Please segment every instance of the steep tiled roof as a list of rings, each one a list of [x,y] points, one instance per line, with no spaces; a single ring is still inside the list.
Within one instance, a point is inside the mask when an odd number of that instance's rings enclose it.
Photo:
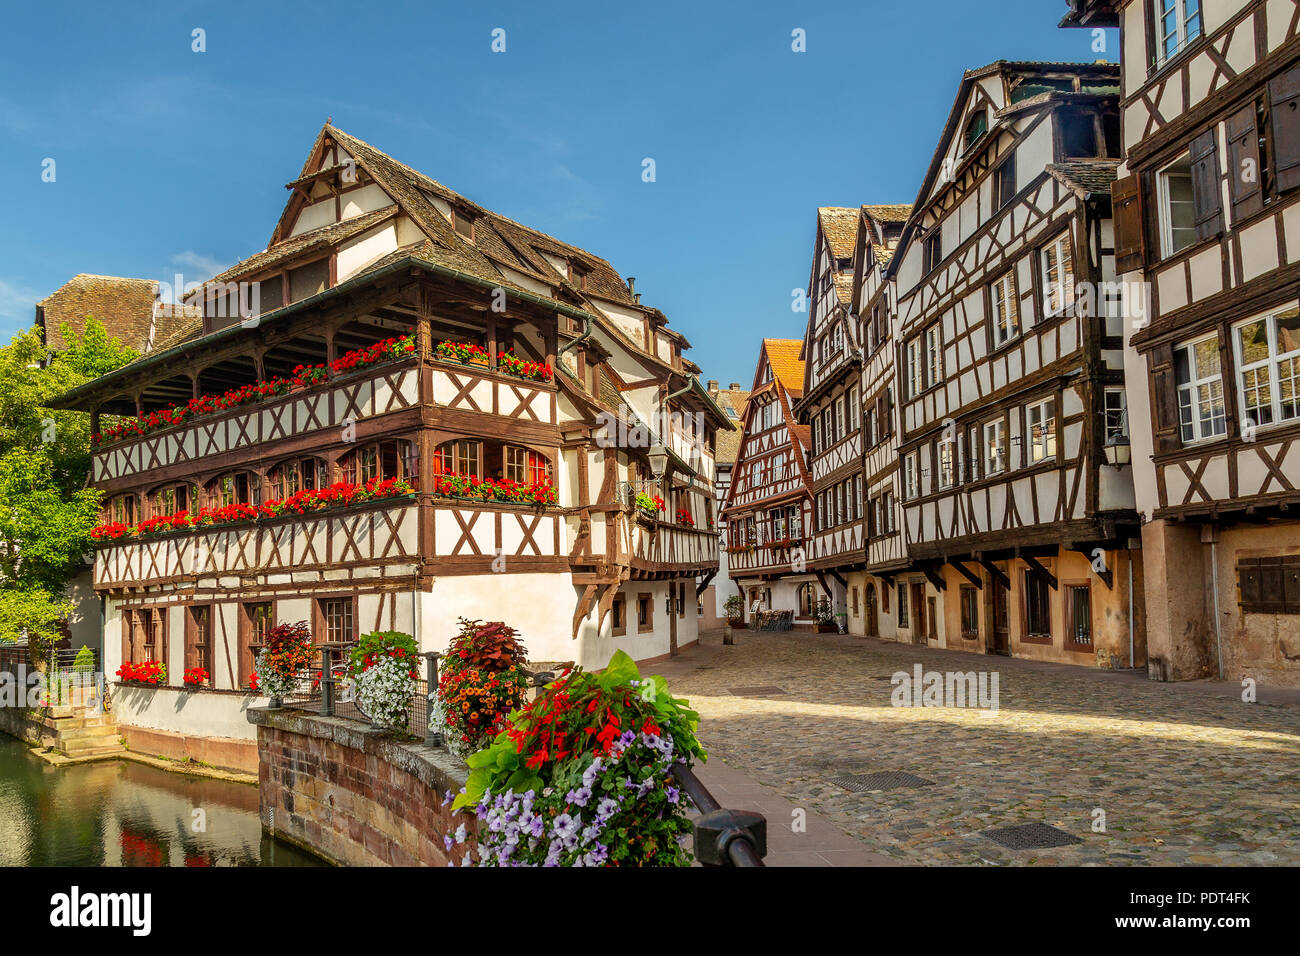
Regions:
[[[912,206],[909,202],[901,204],[865,204],[861,207],[863,212],[871,218],[879,222],[905,222],[911,214]]]
[[[44,325],[46,346],[54,351],[67,346],[59,330],[61,324],[68,323],[78,334],[83,330],[87,316],[92,316],[105,325],[109,333],[137,352],[145,352],[149,347],[152,334],[153,345],[171,333],[186,320],[186,312],[168,307],[161,309],[155,318],[158,284],[153,280],[82,274],[78,274],[53,293],[36,303]]]
[[[380,209],[317,228],[275,243],[266,250],[245,259],[208,281],[214,283],[232,282],[317,247],[331,246],[361,233],[396,214],[398,210],[397,205],[391,204]]]
[[[765,338],[762,344],[775,377],[786,390],[797,394],[802,392],[804,377],[804,363],[799,356],[802,346],[802,340],[789,340]]]
[[[1049,164],[1045,167],[1051,175],[1082,198],[1086,199],[1090,194],[1109,194],[1111,185],[1117,178],[1118,160],[1104,160],[1074,161]]]
[[[858,210],[854,208],[840,207],[819,207],[818,212],[819,222],[835,257],[843,258],[852,256],[856,234]]]
[[[714,396],[715,402],[725,410],[733,408],[737,417],[731,420],[736,429],[732,431],[718,431],[715,444],[715,460],[721,464],[734,463],[738,457],[743,437],[743,419],[745,407],[750,395],[749,390],[727,389],[718,391]]]

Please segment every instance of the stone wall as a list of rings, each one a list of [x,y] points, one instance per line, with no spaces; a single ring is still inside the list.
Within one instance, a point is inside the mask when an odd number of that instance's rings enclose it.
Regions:
[[[443,840],[463,823],[472,833],[475,819],[466,813],[451,814],[444,795],[459,792],[466,782],[467,767],[444,750],[403,742],[355,722],[289,710],[260,708],[249,709],[248,720],[257,727],[261,820],[264,828],[339,865],[444,865],[461,862],[469,846],[454,846],[449,854]]]

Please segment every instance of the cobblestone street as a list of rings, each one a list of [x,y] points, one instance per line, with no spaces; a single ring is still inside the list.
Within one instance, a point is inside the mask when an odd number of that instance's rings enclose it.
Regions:
[[[1295,691],[1261,695],[1261,704],[1245,705],[1233,685],[1159,684],[1138,675],[949,652],[838,635],[737,631],[735,646],[723,647],[716,633],[675,661],[647,669],[666,675],[675,694],[688,697],[701,716],[700,735],[711,755],[801,806],[823,815],[873,851],[904,864],[1300,864],[1300,708]],[[892,707],[890,675],[918,663],[932,671],[996,671],[1000,676],[1000,709],[993,715],[972,708]],[[1083,840],[1082,844],[1050,849],[1008,850],[980,834],[988,829],[1035,822],[1050,824]],[[853,794],[830,781],[836,775],[902,770],[934,782],[929,786]],[[1094,810],[1105,812],[1105,832],[1093,832]],[[769,819],[770,830],[788,830],[789,821]]]

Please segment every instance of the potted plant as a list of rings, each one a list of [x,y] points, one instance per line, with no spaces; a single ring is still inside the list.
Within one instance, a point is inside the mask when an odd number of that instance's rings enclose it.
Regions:
[[[368,716],[376,727],[403,732],[409,724],[410,705],[419,675],[419,650],[412,635],[394,631],[379,631],[363,635],[349,653],[348,677],[353,683],[357,705]]]
[[[210,676],[206,669],[199,667],[186,669],[183,673],[183,684],[186,689],[192,690],[201,687],[209,682]]]
[[[151,686],[161,686],[166,684],[167,673],[165,664],[157,661],[147,661],[139,664],[127,662],[122,664],[115,674],[122,682],[131,683],[139,683]]]
[[[443,657],[436,697],[432,714],[449,750],[456,755],[464,757],[483,748],[504,729],[507,715],[525,703],[528,684],[525,647],[518,639],[517,631],[502,622],[484,622],[459,618],[460,630]]]
[[[665,507],[664,499],[657,495],[651,495],[645,492],[640,492],[635,496],[634,503],[639,512],[651,518],[657,518],[659,513],[663,511]]]
[[[729,626],[733,628],[745,628],[744,613],[744,604],[742,599],[737,593],[728,597],[724,603],[724,610],[727,616]]]
[[[833,604],[829,598],[820,598],[815,607],[815,616],[817,621],[819,633],[831,633],[839,631],[836,623]]]
[[[256,687],[270,699],[269,707],[280,708],[284,696],[291,692],[296,685],[299,673],[311,663],[314,653],[309,625],[304,620],[293,624],[279,624],[267,633],[264,645],[258,653],[256,665]]]
[[[672,697],[662,676],[642,678],[630,656],[619,650],[603,671],[567,670],[534,701],[511,715],[506,729],[486,749],[469,757],[470,777],[451,809],[471,808],[478,820],[477,861],[468,854],[462,862],[488,866],[690,866],[693,857],[683,844],[692,828],[685,799],[672,772],[675,763],[688,766],[705,755],[694,733],[699,719],[684,700]]]

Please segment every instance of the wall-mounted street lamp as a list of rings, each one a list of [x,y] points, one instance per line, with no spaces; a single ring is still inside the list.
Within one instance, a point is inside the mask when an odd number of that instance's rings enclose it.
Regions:
[[[658,484],[667,471],[669,454],[667,447],[653,439],[647,455],[651,471],[651,480],[641,480],[635,483],[624,481],[618,483],[618,495],[625,500],[631,499],[634,494],[652,483]]]
[[[1127,411],[1125,408],[1121,413],[1121,417],[1118,429],[1106,437],[1104,448],[1107,464],[1119,468],[1129,465],[1131,461],[1131,445],[1127,425]]]

